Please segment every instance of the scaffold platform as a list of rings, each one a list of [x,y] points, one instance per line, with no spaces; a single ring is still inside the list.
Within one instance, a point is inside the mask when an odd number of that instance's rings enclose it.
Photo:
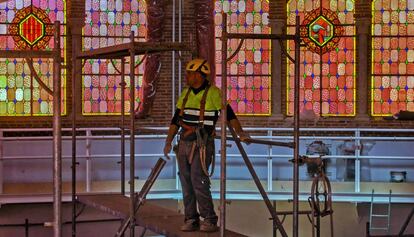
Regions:
[[[196,231],[197,232],[181,232],[180,227],[183,223],[184,217],[185,216],[175,211],[146,202],[143,206],[141,206],[135,216],[137,225],[159,234],[171,237],[216,237],[220,236],[220,232],[209,233]],[[97,194],[95,195],[78,195],[77,200],[81,203],[98,209],[113,215],[117,217],[125,219],[129,217],[129,208],[130,202],[129,197],[118,194]],[[246,236],[229,230],[226,230],[225,236],[230,237],[239,237]]]

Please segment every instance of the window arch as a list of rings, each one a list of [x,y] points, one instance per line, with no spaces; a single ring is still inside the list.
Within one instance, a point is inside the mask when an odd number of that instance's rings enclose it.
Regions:
[[[41,1],[8,1],[0,4],[0,49],[5,50],[51,50],[54,48],[53,33],[53,21],[60,21],[62,25],[60,30],[63,37],[66,33],[66,2],[63,0],[43,0]],[[28,65],[24,59],[14,58],[0,58],[0,116],[47,116],[53,114],[53,96],[37,82],[35,77],[31,73]],[[41,58],[34,58],[33,65],[41,80],[49,89],[53,90],[53,59]],[[66,110],[66,91],[65,72],[63,69],[62,74],[62,113],[64,114]],[[64,39],[61,43],[62,57],[65,53],[66,43]]]
[[[348,0],[341,1],[335,0],[323,0],[319,1],[301,0],[290,0],[287,6],[288,22],[288,34],[294,34],[295,17],[299,14],[301,21],[301,35],[305,42],[306,47],[301,49],[300,60],[300,110],[312,110],[317,114],[324,116],[351,116],[355,115],[355,37],[354,14],[354,0]],[[287,65],[287,115],[293,115],[294,111],[293,105],[294,97],[294,64],[288,60]],[[290,54],[294,57],[294,42],[289,41],[287,49]]]
[[[406,1],[392,0],[373,0],[372,25],[372,67],[371,90],[371,114],[374,116],[381,116],[394,114],[400,110],[405,110],[414,111],[414,10],[414,1],[410,0]]]
[[[86,15],[85,26],[83,32],[83,50],[92,50],[98,48],[129,42],[130,31],[135,31],[137,37],[144,41],[146,34],[146,5],[145,0],[86,0]],[[83,98],[82,113],[85,115],[119,115],[121,112],[121,92],[120,87],[121,77],[117,71],[120,70],[121,60],[87,60],[84,67],[82,90]],[[136,76],[135,80],[136,89],[135,93],[136,97],[136,104],[140,101],[142,97],[141,93],[142,77],[144,69],[142,64],[136,67]],[[125,97],[125,112],[129,112],[129,90],[130,80],[128,74],[125,77],[126,84]],[[135,62],[138,63],[142,57],[140,55]],[[129,73],[129,66],[126,66],[125,72]]]
[[[270,115],[271,111],[271,74],[270,70],[271,52],[271,45],[270,40],[247,39],[238,54],[229,62],[228,69],[228,101],[237,114],[242,115]],[[221,55],[222,43],[220,39],[222,31],[222,12],[228,13],[228,31],[234,33],[270,33],[269,18],[269,0],[216,0],[215,5],[215,30],[216,38],[216,70],[217,86],[220,87],[221,79]],[[229,56],[236,50],[239,40],[229,40]]]

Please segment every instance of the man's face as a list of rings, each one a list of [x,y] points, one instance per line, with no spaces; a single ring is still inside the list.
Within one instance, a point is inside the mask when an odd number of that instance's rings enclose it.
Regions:
[[[197,85],[202,81],[202,77],[201,76],[198,72],[188,71],[187,70],[186,76],[187,84],[188,86],[193,87]]]

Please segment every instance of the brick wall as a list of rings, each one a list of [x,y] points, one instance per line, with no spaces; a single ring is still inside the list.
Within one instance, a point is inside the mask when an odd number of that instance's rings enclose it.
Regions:
[[[172,111],[172,105],[171,101],[172,91],[172,67],[171,63],[172,59],[172,52],[162,53],[162,61],[161,76],[158,86],[158,90],[151,113],[151,116],[145,119],[137,121],[138,127],[143,126],[167,126],[171,117]],[[358,120],[352,117],[328,117],[326,118],[321,118],[316,122],[303,122],[300,126],[309,127],[366,127],[389,128],[414,128],[414,121],[385,121],[381,118],[371,118],[368,120]],[[79,22],[83,22],[84,10],[83,0],[73,0],[68,2],[68,26],[67,71],[68,78],[67,79],[68,90],[67,97],[67,107],[68,115],[62,118],[63,127],[71,127],[71,120],[70,116],[72,112],[71,105],[71,78],[72,36],[71,34],[73,25],[79,28]],[[52,117],[0,117],[0,128],[48,127],[52,126]],[[120,116],[81,116],[80,103],[77,107],[77,126],[82,127],[116,127],[120,125]],[[292,127],[292,118],[266,117],[254,117],[240,116],[243,126],[254,127]],[[196,0],[184,0],[183,5],[182,28],[182,40],[188,42],[196,37],[193,35],[195,31],[193,3]],[[172,0],[169,0],[166,9],[166,17],[164,27],[164,38],[167,42],[172,40]],[[271,18],[278,19],[285,17],[286,11],[285,1],[278,0],[276,1],[271,1]],[[366,13],[370,13],[370,5],[371,1],[365,0],[361,0],[356,3],[357,8],[356,15],[359,17],[367,17]],[[286,85],[282,83],[282,112],[285,112],[285,89]],[[176,40],[178,40],[178,1],[176,1]],[[188,51],[182,54],[183,63],[192,57]],[[77,94],[81,96],[80,86],[78,86]],[[284,75],[286,67],[284,65],[281,70]],[[178,68],[176,68],[176,79],[178,79]],[[175,94],[178,95],[177,84]],[[175,55],[178,63],[178,54]],[[128,125],[128,117],[126,122]]]

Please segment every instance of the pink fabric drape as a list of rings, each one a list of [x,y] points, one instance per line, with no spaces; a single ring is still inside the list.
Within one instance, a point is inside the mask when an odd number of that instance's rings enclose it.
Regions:
[[[148,115],[154,101],[156,93],[157,85],[160,75],[161,64],[160,59],[160,53],[151,54],[146,57],[144,74],[143,83],[143,94],[142,103],[138,112],[136,115],[137,118],[142,118]],[[147,42],[160,42],[163,36],[163,23],[165,16],[165,9],[164,9],[166,0],[147,0]]]
[[[198,56],[205,59],[210,63],[211,69],[211,79],[214,83],[215,75],[215,43],[214,8],[214,1],[208,0],[198,0],[194,2],[194,6],[196,29],[196,36]],[[142,118],[148,115],[153,103],[156,93],[157,86],[161,66],[160,59],[160,54],[152,54],[147,56],[145,64],[145,68],[143,82],[143,94],[142,103],[139,110],[136,115],[137,118]],[[165,15],[165,6],[168,0],[147,0],[147,42],[157,42],[161,41],[163,34],[163,23]]]
[[[211,79],[214,83],[215,75],[215,36],[214,13],[214,1],[210,0],[195,0],[194,3],[195,12],[196,30],[196,38],[197,42],[198,57],[206,59],[210,63],[211,69]]]

